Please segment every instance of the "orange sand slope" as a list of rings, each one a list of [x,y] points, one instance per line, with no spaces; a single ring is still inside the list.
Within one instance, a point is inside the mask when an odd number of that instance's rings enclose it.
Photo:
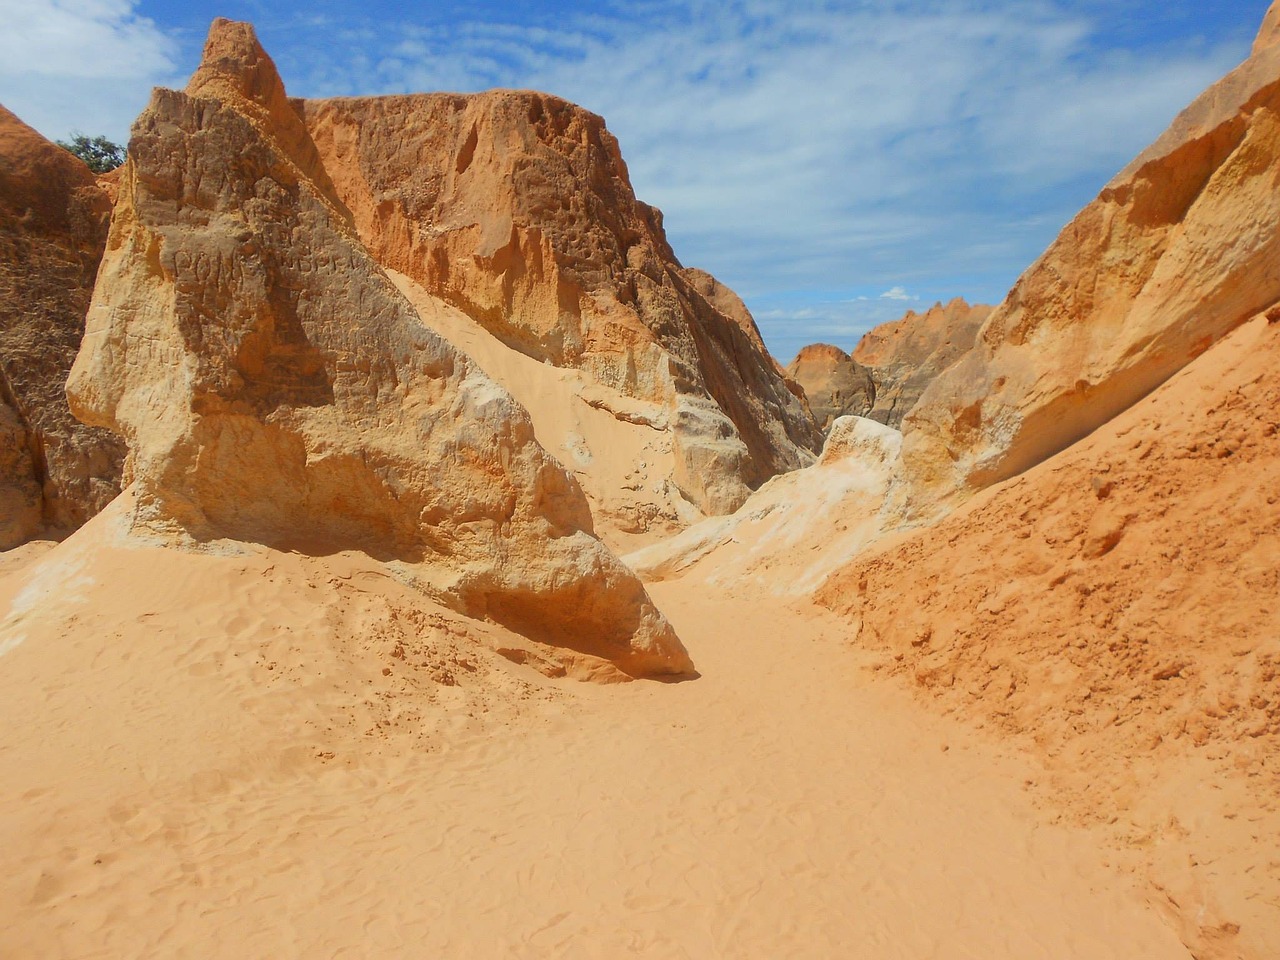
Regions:
[[[1019,784],[1037,774],[1026,761],[1000,756],[964,728],[928,717],[892,689],[866,679],[838,621],[771,602],[725,602],[670,584],[655,591],[705,673],[697,682],[602,687],[548,679],[493,653],[505,634],[422,604],[355,554],[318,559],[257,549],[228,555],[178,553],[116,538],[105,517],[1,581],[0,719],[7,733],[0,755],[0,956],[25,958],[154,956],[603,957],[1150,958],[1189,957],[1163,916],[1077,832],[1039,825]]]
[[[1275,839],[1280,832],[1280,509],[1280,324],[1260,316],[1229,336],[1153,394],[1063,454],[980,496],[937,526],[868,552],[828,581],[818,600],[845,615],[860,648],[885,651],[884,668],[906,676],[958,715],[980,718],[1043,752],[1054,771],[1053,802],[1077,817],[1113,822],[1121,845],[1140,851],[1184,918],[1185,936],[1206,956],[1280,956],[1280,863]]]

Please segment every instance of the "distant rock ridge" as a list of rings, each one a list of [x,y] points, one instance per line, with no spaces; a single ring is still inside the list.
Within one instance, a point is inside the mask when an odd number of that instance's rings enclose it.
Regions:
[[[867,416],[875,404],[876,388],[871,371],[838,347],[828,344],[815,344],[803,347],[786,370],[787,375],[801,385],[820,428],[826,432],[838,418],[846,416]]]
[[[768,477],[811,463],[822,439],[797,389],[785,381],[741,300],[707,274],[682,267],[666,239],[660,212],[636,199],[617,141],[597,115],[553,96],[529,91],[496,90],[473,95],[427,94],[295,102],[366,245],[380,262],[466,312],[512,349],[557,366],[582,370],[592,382],[622,398],[657,404],[673,448],[671,478],[686,498],[706,514],[729,513]]]
[[[528,415],[506,392],[423,323],[359,240],[349,211],[337,197],[271,62],[248,25],[217,19],[211,29],[204,60],[185,93],[158,88],[135,126],[82,346],[66,389],[74,411],[86,422],[115,431],[127,441],[134,530],[202,542],[231,539],[317,554],[359,549],[384,562],[439,602],[552,645],[611,661],[629,674],[682,673],[692,668],[685,650],[636,578],[591,534],[592,519],[580,488],[536,442]]]
[[[852,354],[853,360],[869,369],[875,384],[875,403],[865,416],[890,426],[901,429],[903,419],[933,380],[973,346],[978,330],[993,310],[991,306],[970,304],[962,298],[955,298],[945,304],[939,302],[922,314],[909,310],[903,318],[880,325],[863,336]]]
[[[57,536],[70,532],[96,513],[118,493],[124,446],[109,432],[81,425],[70,413],[63,388],[82,337],[85,313],[107,237],[110,200],[86,165],[0,107],[0,549],[8,549],[38,535]]]

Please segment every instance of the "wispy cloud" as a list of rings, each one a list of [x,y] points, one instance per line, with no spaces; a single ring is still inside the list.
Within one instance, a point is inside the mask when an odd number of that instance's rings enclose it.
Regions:
[[[133,119],[144,108],[151,85],[174,82],[177,43],[151,20],[136,13],[137,0],[0,0],[0,92],[0,100],[23,120],[51,138],[64,137],[74,129],[123,139]]]
[[[918,301],[920,297],[914,296],[907,292],[905,288],[901,286],[895,286],[879,295],[879,299],[903,302]]]

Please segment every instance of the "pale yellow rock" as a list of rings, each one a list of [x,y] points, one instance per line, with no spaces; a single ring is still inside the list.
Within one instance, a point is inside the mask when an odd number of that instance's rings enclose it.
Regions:
[[[117,436],[76,422],[69,409],[63,387],[79,346],[95,275],[106,241],[110,201],[87,166],[0,106],[0,550],[14,547],[40,532],[60,537],[79,526],[117,495],[124,450]]]
[[[1263,24],[1253,46],[1252,52],[1255,56],[1264,49],[1280,42],[1280,3],[1273,3],[1265,15]]]
[[[807,596],[833,571],[848,563],[896,522],[899,499],[897,493],[902,437],[899,431],[866,418],[848,416],[837,419],[829,432],[822,456],[816,465],[773,478],[731,516],[710,518],[669,539],[626,555],[626,562],[649,581],[689,577],[706,583],[708,590],[746,589],[754,593]]]
[[[472,616],[495,621],[533,639],[611,660],[629,674],[689,671],[689,657],[638,581],[592,534],[590,511],[579,487],[536,442],[528,416],[507,392],[429,329],[361,245],[347,212],[313,168],[317,155],[288,104],[273,66],[247,25],[215,20],[204,63],[185,94],[160,88],[136,124],[85,337],[67,388],[76,415],[126,438],[134,530],[200,542],[230,539],[316,554],[356,549],[389,563],[433,597]]]

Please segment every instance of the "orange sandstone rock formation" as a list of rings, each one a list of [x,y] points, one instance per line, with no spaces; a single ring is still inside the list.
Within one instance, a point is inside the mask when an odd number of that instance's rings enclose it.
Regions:
[[[802,387],[819,426],[825,431],[829,430],[836,419],[846,416],[867,416],[875,404],[876,388],[869,370],[837,347],[829,344],[815,344],[804,347],[786,369],[787,374]]]
[[[853,360],[869,369],[875,385],[875,404],[865,416],[900,429],[904,417],[916,403],[929,384],[973,346],[978,330],[994,309],[985,305],[971,305],[959,297],[946,304],[938,303],[921,315],[911,311],[898,320],[880,325],[863,336],[853,353]]]
[[[686,672],[691,667],[685,651],[638,581],[592,534],[590,512],[579,488],[536,442],[528,416],[500,386],[428,328],[364,248],[274,67],[248,25],[217,20],[200,67],[184,93],[159,89],[136,124],[83,344],[66,388],[77,416],[127,439],[133,529],[205,542],[224,538],[313,553],[358,549],[388,563],[436,600],[473,616],[487,618],[540,641],[610,660],[630,674]]]
[[[745,303],[736,292],[716,279],[712,274],[698,268],[686,267],[681,270],[683,276],[704,299],[722,314],[735,321],[759,351],[772,361],[775,367],[780,369],[775,359],[769,354],[755,320]]]
[[[636,199],[616,140],[599,117],[553,96],[525,91],[495,91],[472,95],[437,94],[299,102],[310,132],[362,238],[377,260],[472,316],[509,348],[553,366],[580,369],[594,389],[592,403],[631,420],[637,400],[654,406],[644,419],[669,437],[669,460],[663,468],[684,497],[705,514],[729,513],[770,476],[810,463],[822,439],[804,404],[768,356],[750,315],[737,297],[704,274],[683,269],[667,242],[659,211]]]
[[[1280,298],[1280,175],[1280,47],[1264,41],[1250,59],[1198,98],[1151,147],[1119,174],[1024,275],[983,327],[974,349],[934,381],[905,420],[904,467],[927,501],[955,490],[974,490],[1014,476],[1070,445],[1150,392],[1232,329]]]
[[[86,310],[106,239],[110,200],[83,163],[0,107],[0,550],[12,547],[41,532],[58,536],[80,525],[118,494],[123,445],[107,431],[84,426],[71,416],[62,387],[80,344]]]

